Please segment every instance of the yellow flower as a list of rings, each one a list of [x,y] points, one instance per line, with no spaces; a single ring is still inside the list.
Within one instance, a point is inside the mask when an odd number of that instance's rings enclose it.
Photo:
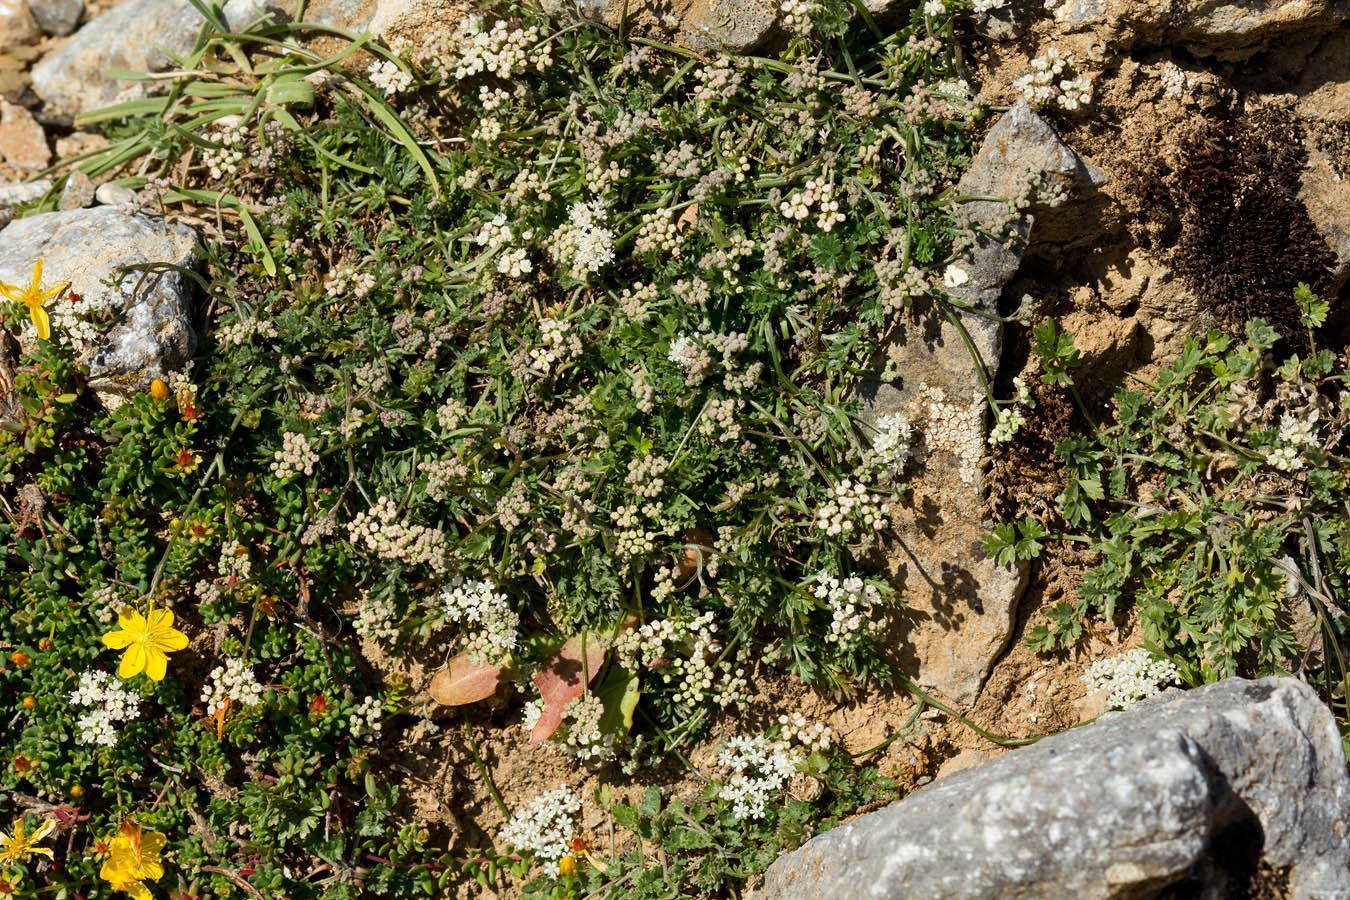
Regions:
[[[35,846],[55,829],[57,822],[51,819],[44,820],[40,826],[30,835],[26,833],[24,821],[22,817],[13,821],[11,833],[0,832],[0,860],[11,863],[18,862],[28,855],[39,854],[52,858],[54,853],[51,849]]]
[[[135,900],[150,900],[152,895],[143,882],[160,878],[165,873],[160,856],[167,840],[163,834],[156,832],[143,832],[140,827],[130,822],[124,822],[119,832],[110,842],[110,852],[100,871],[100,878],[110,883],[114,890],[127,893]]]
[[[50,337],[50,323],[44,304],[61,293],[68,285],[63,283],[43,291],[41,285],[43,262],[39,257],[36,262],[30,284],[25,287],[14,286],[0,281],[0,294],[12,301],[23,303],[28,307],[30,317],[40,339],[47,341]]]
[[[120,629],[106,633],[103,637],[104,644],[113,649],[125,649],[118,671],[119,678],[126,680],[144,671],[152,680],[159,681],[165,677],[167,665],[167,653],[181,650],[188,645],[188,636],[173,628],[174,615],[170,610],[159,610],[151,608],[145,617],[132,607],[125,607],[120,614],[118,624]]]

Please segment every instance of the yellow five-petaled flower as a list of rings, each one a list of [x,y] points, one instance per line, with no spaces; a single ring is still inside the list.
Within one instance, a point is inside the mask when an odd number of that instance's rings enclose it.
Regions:
[[[130,822],[125,822],[117,835],[111,838],[108,858],[101,867],[100,878],[110,883],[114,890],[126,892],[135,900],[150,900],[152,895],[143,882],[147,880],[158,880],[164,873],[161,855],[167,839],[161,832],[143,832],[140,827]]]
[[[26,834],[24,819],[14,819],[10,834],[0,831],[0,860],[12,863],[21,861],[24,857],[34,854],[41,854],[53,858],[53,850],[35,845],[54,830],[57,823],[51,819],[44,820],[32,834]]]
[[[50,321],[44,305],[49,300],[60,294],[68,285],[63,283],[44,291],[41,287],[43,264],[42,258],[38,258],[35,264],[31,282],[25,287],[14,286],[0,281],[0,294],[12,301],[23,303],[27,306],[30,318],[41,340],[48,340],[50,336]]]
[[[173,628],[174,615],[170,610],[151,608],[145,616],[132,607],[126,607],[119,615],[118,624],[120,629],[105,633],[103,643],[114,650],[125,649],[118,671],[119,678],[126,680],[144,671],[152,680],[159,681],[165,677],[167,665],[167,653],[181,650],[188,645],[188,636]]]

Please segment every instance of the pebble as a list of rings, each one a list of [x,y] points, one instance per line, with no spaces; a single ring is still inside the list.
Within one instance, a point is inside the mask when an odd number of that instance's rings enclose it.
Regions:
[[[8,52],[18,47],[33,43],[40,37],[38,26],[30,12],[26,0],[0,0],[0,52]]]
[[[51,153],[42,127],[25,108],[0,100],[0,152],[11,165],[23,169],[43,169],[50,163]]]
[[[72,172],[68,177],[59,201],[59,209],[63,211],[84,208],[89,206],[93,203],[95,195],[95,188],[90,178],[83,172],[77,169]]]
[[[69,35],[74,31],[84,12],[84,0],[29,0],[28,5],[37,24],[47,34],[58,36]]]

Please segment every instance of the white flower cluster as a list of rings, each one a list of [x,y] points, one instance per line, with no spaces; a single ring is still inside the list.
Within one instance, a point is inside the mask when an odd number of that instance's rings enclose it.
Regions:
[[[559,872],[559,864],[563,857],[571,854],[571,840],[576,830],[575,817],[580,814],[582,803],[580,796],[565,785],[536,797],[526,808],[517,810],[500,834],[502,840],[518,851],[532,853],[536,862],[541,863],[548,875],[556,876]]]
[[[440,593],[439,597],[450,620],[465,627],[474,629],[467,637],[464,648],[475,665],[495,664],[517,647],[519,615],[509,607],[506,595],[496,590],[493,585],[486,581],[453,576]]]
[[[312,448],[305,434],[287,431],[283,435],[283,447],[275,453],[270,468],[273,475],[279,479],[288,479],[302,473],[308,476],[313,474],[314,466],[320,459],[319,454]]]
[[[91,708],[78,717],[76,724],[77,739],[80,743],[108,747],[115,745],[118,739],[116,725],[140,717],[139,699],[136,694],[123,688],[121,680],[113,680],[107,672],[91,671],[81,674],[77,688],[68,696],[73,705]]]
[[[257,680],[250,666],[243,659],[227,659],[225,664],[212,670],[202,691],[201,700],[206,706],[208,716],[215,715],[218,709],[226,704],[227,700],[246,706],[259,705],[263,687]]]
[[[1316,446],[1320,441],[1317,424],[1321,413],[1314,408],[1308,412],[1306,418],[1299,418],[1286,412],[1281,415],[1281,421],[1278,438],[1285,445],[1266,452],[1266,462],[1280,471],[1290,472],[1304,468],[1304,464],[1299,448]]]
[[[830,630],[825,640],[845,645],[855,642],[862,636],[866,613],[870,608],[881,604],[882,598],[878,588],[856,576],[851,576],[842,580],[826,573],[822,573],[811,579],[816,583],[813,592],[816,598],[824,602],[833,614]]]
[[[106,327],[96,323],[108,320],[114,311],[129,305],[133,281],[120,288],[100,287],[82,294],[67,290],[48,304],[47,308],[50,318],[52,339],[61,343],[68,343],[78,356],[83,354],[87,349],[101,341],[106,333]],[[25,325],[32,327],[25,317]]]
[[[830,727],[820,722],[808,723],[804,715],[799,711],[790,715],[784,714],[778,717],[783,740],[800,744],[809,752],[823,752],[833,745],[833,733]]]
[[[381,59],[371,63],[367,70],[367,74],[372,84],[384,94],[386,98],[391,98],[408,91],[413,85],[413,75],[393,61],[388,59]]]
[[[475,243],[479,246],[485,247],[488,253],[495,252],[511,243],[515,238],[514,230],[506,223],[506,214],[500,213],[483,226],[475,238]],[[498,272],[512,278],[519,278],[532,271],[533,266],[526,249],[521,246],[504,250],[498,255],[496,261],[496,268]],[[528,241],[534,236],[532,230],[525,230],[521,235],[521,240]]]
[[[1061,78],[1068,67],[1068,62],[1056,47],[1048,47],[1044,54],[1031,60],[1032,72],[1014,81],[1014,86],[1033,106],[1056,105],[1068,111],[1073,111],[1092,102],[1092,81],[1087,76],[1076,79]]]
[[[582,347],[580,337],[571,333],[571,322],[567,320],[547,318],[540,321],[541,340],[542,346],[530,349],[530,356],[535,368],[546,374],[556,365],[563,363],[581,353]]]
[[[1011,440],[1025,423],[1025,417],[1021,411],[1022,407],[1031,408],[1035,405],[1025,381],[1019,376],[1012,380],[1016,391],[1012,405],[1002,407],[998,410],[995,424],[988,437],[989,444],[996,444]]]
[[[375,696],[368,696],[350,714],[348,726],[354,739],[374,738],[380,735],[383,725],[382,721],[383,711],[380,699]]]
[[[1138,702],[1159,694],[1164,685],[1177,683],[1180,677],[1176,666],[1169,661],[1156,659],[1145,649],[1137,648],[1115,656],[1095,661],[1081,677],[1088,687],[1088,695],[1109,690],[1108,702],[1115,709],[1126,709]]]
[[[846,218],[840,210],[840,204],[834,197],[834,185],[824,178],[814,178],[807,181],[800,191],[795,192],[780,204],[779,210],[786,218],[798,221],[806,219],[813,209],[817,209],[816,224],[825,232],[831,231],[835,224],[842,223]]]
[[[718,764],[734,772],[731,778],[719,791],[718,797],[731,803],[733,815],[739,819],[762,819],[766,812],[766,804],[775,797],[796,773],[800,758],[780,743],[774,743],[761,736],[736,736],[729,739],[718,754]]]
[[[936,16],[941,15],[946,12],[946,6],[944,0],[925,0],[922,11],[925,16]]]
[[[397,508],[392,498],[381,496],[370,510],[357,514],[348,525],[349,539],[354,545],[363,546],[381,558],[401,561],[413,565],[423,564],[439,570],[444,568],[446,561],[446,540],[442,530],[417,524],[407,524],[399,520]]]
[[[205,148],[202,153],[202,161],[208,168],[211,179],[217,181],[235,176],[243,169],[247,157],[248,133],[243,124],[237,124],[237,117],[228,117],[218,121],[216,131],[211,137],[216,145]]]
[[[864,485],[845,478],[831,489],[831,497],[816,512],[816,527],[832,536],[847,536],[853,532],[857,523],[872,531],[878,531],[884,527],[885,519],[882,496],[868,491]]]
[[[596,200],[588,202],[575,202],[569,210],[569,221],[558,228],[554,233],[551,245],[555,258],[559,263],[570,266],[574,276],[581,277],[599,271],[614,260],[613,244],[615,237],[614,232],[605,227],[605,211],[601,201]]]
[[[925,442],[929,451],[949,451],[957,457],[960,478],[966,484],[974,481],[983,452],[985,399],[980,396],[964,407],[948,401],[942,388],[920,383],[917,393],[918,400],[925,408],[927,423],[923,430]]]
[[[896,474],[902,471],[911,452],[914,430],[902,413],[893,413],[880,416],[874,424],[875,433],[872,438],[872,451],[877,461],[887,469]]]
[[[482,14],[467,16],[461,23],[456,38],[456,59],[452,74],[457,80],[483,73],[489,73],[505,80],[533,65],[540,72],[552,63],[550,44],[541,43],[538,29],[532,26],[524,29],[513,29],[500,19],[490,28],[485,28]]]

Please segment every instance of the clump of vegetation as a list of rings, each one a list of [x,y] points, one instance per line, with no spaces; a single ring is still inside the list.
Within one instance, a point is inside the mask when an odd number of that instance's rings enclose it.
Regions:
[[[714,59],[585,26],[553,27],[533,9],[508,3],[411,52],[304,24],[266,25],[230,36],[213,13],[177,79],[159,79],[151,96],[92,115],[115,141],[81,166],[94,175],[150,153],[152,177],[123,179],[143,210],[196,209],[209,224],[202,351],[191,367],[105,408],[94,401],[61,328],[33,336],[13,375],[19,411],[0,437],[0,477],[9,514],[0,526],[2,684],[14,718],[0,742],[0,785],[21,804],[15,829],[56,833],[68,851],[59,870],[24,852],[3,856],[3,882],[62,894],[119,891],[302,898],[432,894],[469,875],[528,869],[529,856],[485,848],[463,858],[405,817],[387,759],[425,701],[397,677],[373,685],[362,644],[404,653],[438,640],[451,661],[446,701],[462,704],[519,689],[534,740],[550,739],[585,763],[615,758],[640,709],[654,741],[676,749],[749,692],[753,666],[775,665],[814,684],[841,687],[889,672],[872,641],[869,609],[896,600],[862,563],[905,476],[908,423],[889,420],[880,435],[859,419],[851,391],[884,334],[941,267],[955,236],[952,193],[980,110],[956,67],[951,9],[929,3],[892,35],[825,2],[775,58]],[[843,814],[876,780],[839,756],[800,763],[829,789],[809,802],[769,790],[761,818],[647,802],[614,818],[640,834],[669,836],[688,851],[669,889],[725,892],[805,834],[808,818]],[[320,33],[350,42],[337,57],[320,57],[303,39]],[[10,330],[38,315],[21,299],[5,307]],[[642,861],[615,849],[633,884],[650,882]],[[74,322],[69,296],[44,301]]]
[[[1232,676],[1301,673],[1322,684],[1329,698],[1343,691],[1346,668],[1339,651],[1346,638],[1350,520],[1345,507],[1347,406],[1346,359],[1316,346],[1315,332],[1325,321],[1329,306],[1306,285],[1299,285],[1290,301],[1299,311],[1309,354],[1275,357],[1278,334],[1262,320],[1252,321],[1242,342],[1217,332],[1187,341],[1180,355],[1150,381],[1132,375],[1139,386],[1117,392],[1113,420],[1061,440],[1056,449],[1068,477],[1057,510],[1073,533],[1052,535],[1036,518],[999,526],[986,542],[986,550],[1004,560],[1036,558],[1055,539],[1083,542],[1099,562],[1084,575],[1075,599],[1058,604],[1027,636],[1028,644],[1043,651],[1075,644],[1096,616],[1110,620],[1132,602],[1150,647],[1176,664],[1181,678],[1192,685]],[[1071,388],[1078,357],[1071,338],[1049,321],[1035,329],[1036,347],[1046,382]]]

